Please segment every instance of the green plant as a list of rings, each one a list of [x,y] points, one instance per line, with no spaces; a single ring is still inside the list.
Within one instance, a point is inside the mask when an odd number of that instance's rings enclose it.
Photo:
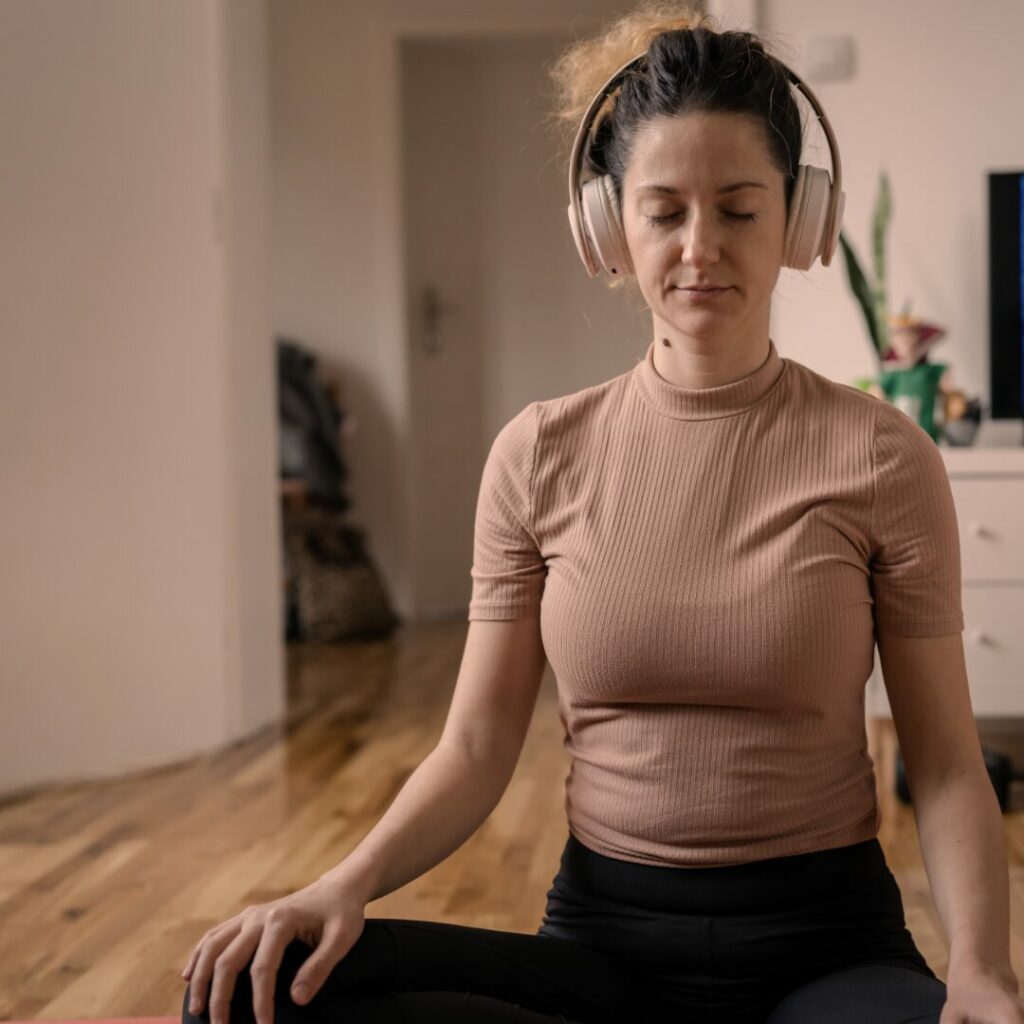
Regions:
[[[874,268],[874,281],[869,281],[863,270],[852,245],[844,233],[840,231],[839,240],[844,256],[849,284],[860,306],[879,365],[889,347],[889,321],[887,305],[885,241],[892,211],[891,194],[888,176],[883,168],[881,172],[872,225],[872,248]]]

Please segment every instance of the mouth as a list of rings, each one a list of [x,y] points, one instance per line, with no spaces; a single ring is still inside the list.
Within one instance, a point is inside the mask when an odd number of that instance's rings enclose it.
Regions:
[[[674,289],[680,292],[682,296],[692,301],[709,301],[725,295],[731,290],[731,287],[699,288],[695,288],[677,287]]]

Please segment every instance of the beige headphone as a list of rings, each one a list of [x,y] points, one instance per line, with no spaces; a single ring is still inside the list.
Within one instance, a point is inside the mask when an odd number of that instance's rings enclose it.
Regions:
[[[613,275],[633,273],[612,176],[607,174],[591,179],[579,186],[581,157],[592,119],[608,91],[627,70],[646,57],[646,52],[632,59],[616,71],[599,91],[585,113],[574,141],[569,167],[569,221],[578,252],[590,276],[594,277],[602,270]],[[828,141],[835,178],[832,184],[827,170],[806,164],[799,164],[785,236],[782,266],[806,271],[820,254],[822,266],[829,266],[837,244],[845,206],[840,157],[836,140],[824,111],[810,89],[796,73],[778,61],[814,107]]]

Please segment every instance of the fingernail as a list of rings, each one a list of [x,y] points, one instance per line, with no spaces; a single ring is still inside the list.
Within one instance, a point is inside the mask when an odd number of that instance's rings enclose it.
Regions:
[[[294,997],[298,1000],[305,1000],[309,994],[309,989],[304,985],[297,985],[294,990]]]

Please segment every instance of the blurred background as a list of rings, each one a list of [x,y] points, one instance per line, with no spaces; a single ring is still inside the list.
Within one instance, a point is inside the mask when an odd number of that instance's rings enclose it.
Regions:
[[[282,740],[303,716],[375,673],[384,686],[419,670],[440,688],[427,728],[440,727],[465,627],[475,502],[483,463],[496,431],[528,402],[582,389],[630,369],[649,344],[650,313],[585,274],[568,231],[565,150],[550,126],[549,64],[568,41],[598,30],[623,4],[590,0],[0,0],[0,794],[7,806],[1,897],[24,892],[81,847],[21,801],[58,787],[142,778],[258,740]],[[752,28],[810,84],[827,111],[842,153],[846,235],[868,264],[880,171],[892,184],[887,283],[894,310],[905,302],[947,331],[940,352],[961,388],[986,408],[971,455],[983,450],[1021,491],[1021,408],[992,415],[990,174],[1021,171],[1024,7],[1018,0],[991,0],[968,11],[956,0],[739,0],[708,3],[725,28]],[[780,272],[770,330],[781,354],[845,383],[876,372],[875,355],[838,251],[831,266]],[[806,162],[830,168],[828,147],[803,96]],[[445,655],[426,668],[416,628],[451,629]],[[993,713],[1023,715],[1019,675],[1005,680]],[[87,1005],[57,1001],[57,984],[18,1006],[60,1013]],[[189,950],[202,929],[183,914],[168,948]],[[1024,548],[1013,546],[1017,575],[1002,580],[1021,612]],[[24,856],[48,842],[68,843],[48,861]],[[208,924],[235,904],[207,900]],[[429,746],[401,748],[415,762]],[[325,867],[340,850],[324,841]]]

